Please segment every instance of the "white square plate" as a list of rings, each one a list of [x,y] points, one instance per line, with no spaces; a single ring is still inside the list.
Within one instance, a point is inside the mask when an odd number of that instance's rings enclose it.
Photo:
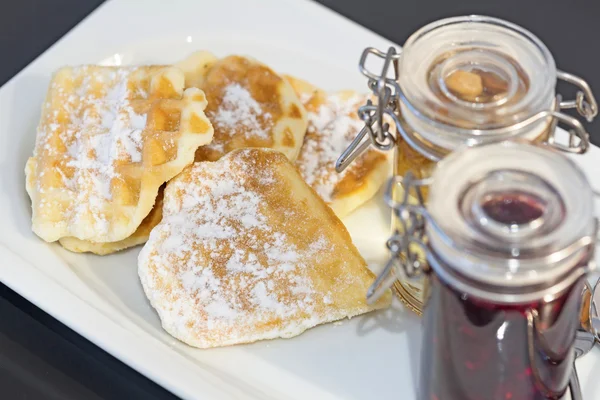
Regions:
[[[374,313],[335,325],[331,324],[312,329],[294,339],[266,341],[248,345],[208,350],[193,349],[173,339],[161,329],[159,319],[146,301],[137,277],[137,248],[107,257],[71,254],[58,246],[45,244],[32,233],[30,227],[30,202],[24,188],[24,165],[32,151],[40,109],[52,72],[63,65],[91,63],[124,64],[175,62],[195,50],[208,49],[221,56],[236,53],[251,55],[279,71],[299,76],[328,90],[349,89],[366,91],[366,81],[357,71],[357,61],[365,46],[387,48],[391,43],[312,2],[293,0],[171,0],[113,0],[102,6],[67,35],[0,89],[0,222],[1,281],[41,308],[129,365],[181,397],[215,399],[373,399],[384,398],[413,399],[420,348],[420,327],[417,319],[397,306],[384,312]],[[359,250],[372,265],[380,265],[386,256],[384,246],[389,218],[378,197],[345,220]],[[597,350],[578,363],[586,399],[600,398],[600,381],[589,379],[591,369],[600,370],[600,354]],[[578,159],[600,189],[600,164],[592,162],[600,153],[596,147],[591,153]]]

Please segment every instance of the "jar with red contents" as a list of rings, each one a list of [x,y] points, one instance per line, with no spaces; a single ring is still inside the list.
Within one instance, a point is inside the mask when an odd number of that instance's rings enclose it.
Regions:
[[[410,202],[407,195],[399,201],[388,199],[396,215],[408,227],[405,232],[395,234],[388,243],[393,253],[391,262],[367,295],[373,301],[398,277],[423,277],[429,281],[423,316],[423,341],[419,400],[529,400],[558,399],[566,393],[573,375],[575,334],[578,327],[581,295],[586,276],[593,267],[593,256],[597,233],[597,222],[593,215],[593,193],[584,175],[568,158],[547,148],[518,142],[505,142],[460,150],[446,157],[427,180],[417,180],[410,172],[402,179],[406,192],[413,192],[416,197],[424,185],[429,185],[428,207]],[[412,254],[417,246],[423,249],[428,263],[420,263]],[[396,178],[391,181],[388,194],[401,179]],[[572,393],[572,398],[581,398],[580,393]],[[578,385],[572,384],[571,391],[578,390]]]

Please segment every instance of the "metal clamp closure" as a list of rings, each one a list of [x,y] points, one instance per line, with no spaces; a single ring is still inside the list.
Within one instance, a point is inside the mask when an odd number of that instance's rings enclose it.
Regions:
[[[401,55],[394,47],[390,47],[386,53],[374,48],[368,48],[363,51],[359,65],[360,72],[369,79],[368,86],[378,100],[376,105],[370,99],[366,105],[361,107],[358,112],[359,117],[365,122],[365,126],[338,159],[335,166],[337,172],[342,172],[356,158],[372,145],[379,150],[389,150],[393,148],[396,142],[395,136],[390,130],[390,125],[383,120],[386,115],[392,119],[398,127],[399,123],[394,112],[396,110],[400,88],[397,82],[398,76],[398,61]],[[385,60],[380,74],[375,74],[367,69],[366,64],[369,55],[374,55]],[[395,78],[388,78],[388,72],[393,63]],[[363,140],[367,134],[369,140]]]
[[[394,176],[388,180],[385,192],[385,202],[391,209],[398,222],[399,227],[389,239],[386,244],[390,252],[390,257],[382,270],[367,292],[367,302],[372,305],[397,280],[403,281],[418,278],[423,274],[429,272],[429,268],[418,255],[414,246],[420,247],[427,257],[431,257],[425,235],[426,223],[438,232],[443,232],[442,228],[432,217],[426,208],[422,188],[432,185],[433,178],[416,179],[410,170],[404,177]],[[539,259],[540,263],[558,262],[589,246],[593,254],[596,244],[600,242],[598,234],[598,220],[596,220],[593,234],[584,236],[566,247]],[[554,287],[557,291],[565,284],[571,284],[567,281],[563,281]],[[594,269],[593,262],[589,262],[584,272]],[[402,195],[400,199],[395,194],[401,191]],[[465,252],[469,250],[458,247],[459,250]],[[455,242],[453,246],[460,246]]]
[[[424,198],[421,188],[430,185],[431,179],[415,179],[413,173],[409,172],[403,177],[396,176],[388,180],[385,195],[385,201],[392,209],[400,224],[400,228],[387,242],[387,246],[390,251],[391,255],[383,270],[378,276],[367,292],[367,303],[374,303],[397,279],[406,279],[417,278],[425,272],[425,267],[414,250],[414,246],[418,246],[426,251],[425,234],[425,222],[429,217],[424,204]],[[400,184],[403,188],[403,194],[400,201],[394,200],[394,194]]]
[[[575,75],[559,70],[557,70],[557,77],[559,79],[576,86],[579,90],[577,91],[575,100],[560,101],[560,109],[576,109],[579,114],[585,118],[588,122],[592,122],[598,113],[598,105],[596,100],[588,83],[583,79]]]
[[[555,100],[554,109],[551,111],[543,111],[535,115],[531,118],[540,119],[550,116],[553,118],[549,129],[549,133],[546,144],[558,150],[570,153],[583,154],[588,150],[590,145],[589,136],[582,124],[579,120],[560,111],[563,107],[562,95],[557,94]],[[567,130],[569,137],[567,145],[556,142],[556,128],[560,122],[571,128]]]

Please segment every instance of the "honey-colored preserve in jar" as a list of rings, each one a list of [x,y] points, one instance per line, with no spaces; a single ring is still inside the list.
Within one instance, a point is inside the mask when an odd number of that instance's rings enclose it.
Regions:
[[[571,153],[584,153],[589,146],[588,134],[579,120],[560,111],[565,108],[577,108],[578,113],[590,121],[597,113],[597,104],[587,83],[576,76],[557,70],[554,59],[546,46],[530,32],[514,24],[490,17],[470,16],[445,19],[429,24],[411,35],[399,54],[391,47],[387,53],[371,48],[366,49],[361,59],[360,69],[369,79],[369,85],[378,97],[378,105],[368,104],[361,110],[366,126],[356,140],[340,157],[337,166],[340,171],[365,147],[364,137],[368,135],[372,144],[381,149],[395,148],[395,176],[425,181],[430,177],[438,162],[455,150],[509,140],[515,140],[546,145]],[[423,278],[400,276],[394,286],[398,295],[411,310],[421,314],[426,284]],[[576,101],[564,101],[556,92],[556,79],[562,79],[579,87]],[[371,55],[384,59],[382,74],[372,73],[366,66]],[[395,179],[391,189],[391,201],[398,202],[405,194],[401,179]],[[427,202],[427,185],[418,185],[421,193],[407,193],[412,202]],[[392,225],[394,232],[401,234],[408,227],[393,217]],[[398,134],[392,137],[391,130],[383,121],[386,116],[394,119]],[[414,245],[414,254],[426,268],[426,261],[419,245]],[[556,128],[559,123],[569,129],[569,134],[557,137]],[[389,77],[393,64],[394,78]]]

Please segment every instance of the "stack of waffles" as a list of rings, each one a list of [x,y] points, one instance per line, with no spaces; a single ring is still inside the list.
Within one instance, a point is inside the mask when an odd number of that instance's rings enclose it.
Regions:
[[[278,337],[292,337],[315,325],[359,314],[389,305],[390,294],[374,305],[366,305],[364,293],[374,278],[339,220],[373,196],[388,174],[389,162],[385,154],[370,150],[342,174],[335,174],[334,161],[362,126],[355,112],[366,97],[353,92],[328,93],[296,78],[282,76],[260,62],[247,57],[231,56],[220,59],[207,52],[199,52],[172,66],[107,67],[99,66],[66,67],[55,73],[43,106],[34,151],[26,166],[26,187],[32,201],[32,230],[46,242],[57,241],[68,250],[103,255],[146,243],[139,257],[139,275],[146,294],[170,334],[196,347],[212,347]]]

